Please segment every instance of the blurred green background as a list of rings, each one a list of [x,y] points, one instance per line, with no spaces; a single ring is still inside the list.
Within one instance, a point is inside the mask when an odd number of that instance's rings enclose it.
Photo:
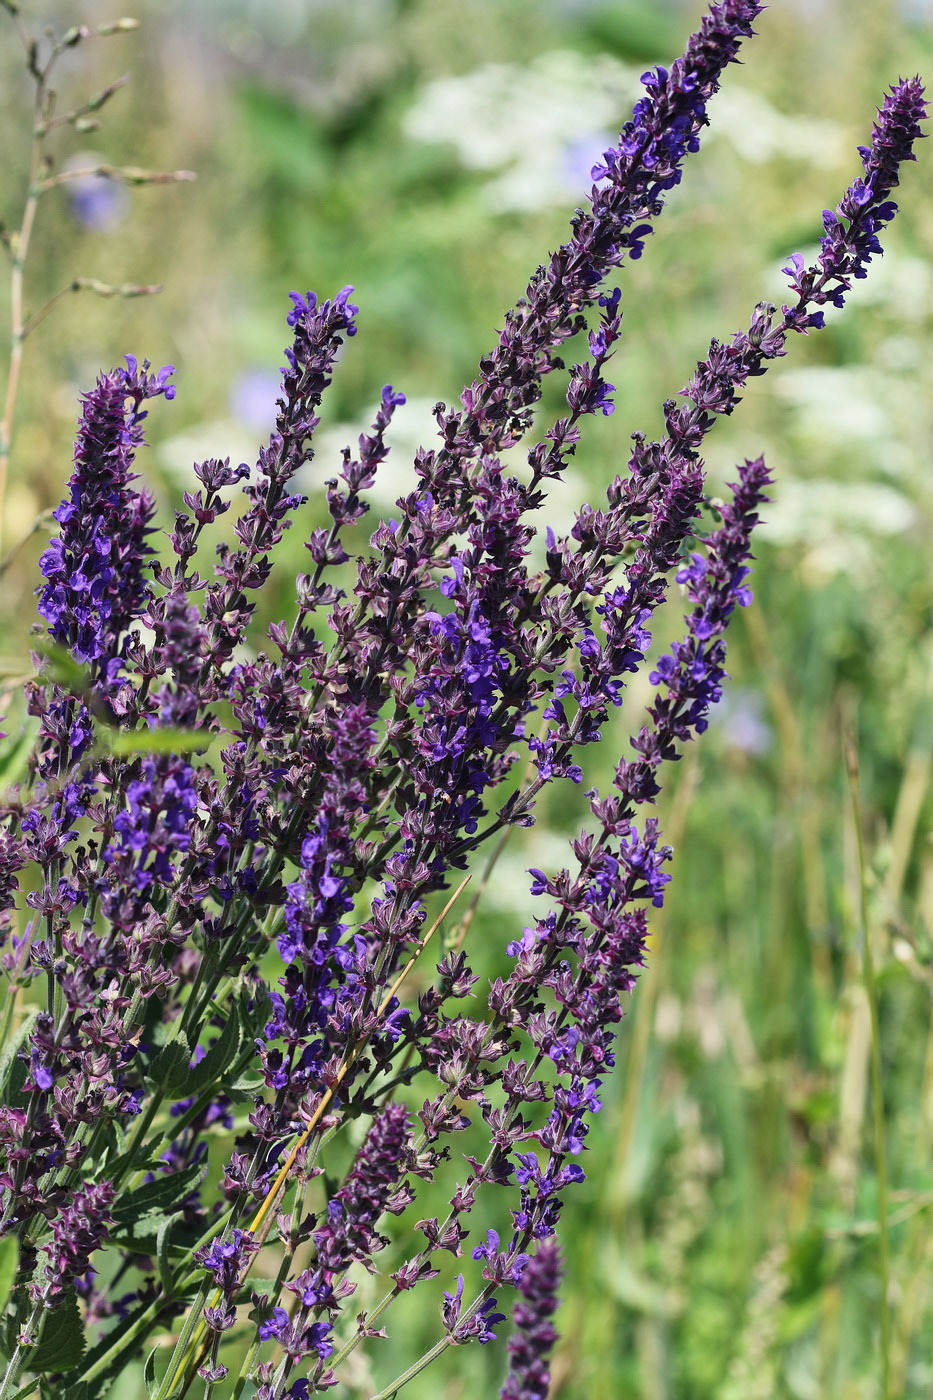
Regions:
[[[757,546],[754,607],[736,618],[730,641],[731,688],[707,736],[670,777],[659,812],[676,852],[673,883],[589,1141],[586,1183],[568,1199],[563,1225],[566,1277],[552,1394],[570,1400],[631,1396],[651,1400],[875,1400],[881,1393],[878,1156],[872,1134],[871,1021],[862,967],[862,886],[878,982],[890,1225],[891,1396],[933,1394],[933,1033],[929,572],[933,206],[928,149],[907,170],[885,257],[823,334],[800,340],[714,432],[708,453],[714,491],[740,457],[766,452],[777,484]],[[75,276],[166,284],[159,299],[68,298],[28,341],[6,508],[5,541],[16,542],[63,493],[79,392],[126,351],[177,366],[178,399],[154,406],[144,470],[167,522],[198,458],[252,459],[270,423],[290,288],[329,294],[353,282],[361,315],[326,402],[307,518],[324,514],[322,484],[370,416],[386,381],[409,395],[375,504],[390,514],[437,398],[454,399],[536,264],[563,238],[593,161],[628,114],[642,68],[676,55],[703,9],[695,0],[178,0],[147,0],[137,33],[79,45],[62,65],[62,104],[71,104],[127,70],[133,81],[102,114],[101,131],[56,141],[59,164],[83,158],[197,171],[197,184],[129,191],[110,185],[55,190],[42,203],[27,287],[32,311]],[[543,515],[559,528],[624,465],[631,431],[658,433],[661,401],[682,387],[710,339],[743,327],[757,299],[781,300],[785,255],[816,244],[822,212],[850,182],[882,88],[898,75],[933,71],[933,6],[914,0],[775,0],[711,108],[711,128],[640,261],[622,273],[625,340],[614,364],[618,412],[588,426],[575,469]],[[471,935],[477,968],[491,972],[529,913],[526,867],[559,863],[580,809],[557,793],[533,830],[514,834]],[[348,1394],[381,1387],[437,1336],[433,1284],[420,1289],[389,1314],[390,1339],[351,1359]],[[0,211],[12,227],[24,194],[28,86],[8,16],[0,16],[0,102],[6,133]],[[3,575],[0,649],[12,722],[26,659],[42,531],[33,532]],[[495,1395],[504,1368],[502,1347],[450,1352],[404,1392],[415,1400]],[[34,0],[26,20],[95,23],[116,17],[111,5]],[[604,781],[647,695],[637,684],[591,775]],[[295,529],[262,607],[281,616],[303,550]],[[865,859],[859,862],[844,736],[857,749]],[[561,385],[549,384],[541,422],[559,412]],[[142,1381],[134,1370],[115,1397],[134,1400]]]

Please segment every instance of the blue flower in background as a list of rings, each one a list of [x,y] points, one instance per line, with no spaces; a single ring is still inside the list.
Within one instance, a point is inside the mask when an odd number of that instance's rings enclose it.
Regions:
[[[71,215],[76,222],[90,231],[103,232],[113,229],[121,224],[129,212],[130,198],[125,187],[102,175],[90,173],[68,181],[65,186],[68,196]],[[78,153],[66,163],[64,170],[93,170],[100,162],[100,158],[92,153]]]

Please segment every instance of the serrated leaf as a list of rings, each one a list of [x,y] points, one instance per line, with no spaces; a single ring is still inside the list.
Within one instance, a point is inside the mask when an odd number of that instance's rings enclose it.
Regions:
[[[163,1175],[119,1197],[112,1209],[114,1228],[110,1231],[111,1237],[129,1232],[135,1234],[135,1227],[145,1223],[150,1232],[158,1232],[159,1225],[145,1219],[150,1216],[164,1217],[177,1210],[194,1189],[204,1174],[204,1168],[199,1165],[192,1165],[176,1173]]]
[[[162,1047],[155,1055],[146,1072],[147,1079],[171,1096],[185,1089],[190,1071],[191,1050],[186,1037],[182,1033],[175,1040]]]
[[[7,1235],[0,1239],[0,1313],[5,1312],[6,1305],[12,1291],[17,1272],[19,1253],[18,1242],[15,1236]]]
[[[79,1364],[84,1352],[85,1338],[76,1293],[70,1292],[62,1304],[46,1315],[44,1327],[38,1345],[28,1353],[26,1364],[33,1373],[58,1372],[65,1371]]]
[[[203,1059],[190,1070],[186,1080],[186,1094],[196,1096],[208,1087],[218,1084],[236,1057],[240,1040],[240,1022],[237,1008],[233,1008],[222,1031],[219,1036],[208,1049]]]
[[[88,1351],[81,1369],[84,1375],[113,1351],[112,1358],[100,1373],[91,1381],[84,1381],[80,1374],[72,1379],[65,1377],[61,1392],[62,1400],[104,1400],[118,1375],[125,1369],[127,1358],[126,1350],[115,1345],[134,1325],[137,1319],[133,1313],[129,1313],[113,1327]]]

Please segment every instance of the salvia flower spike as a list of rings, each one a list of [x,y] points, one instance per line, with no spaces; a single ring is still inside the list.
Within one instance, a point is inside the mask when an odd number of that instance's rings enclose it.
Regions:
[[[386,384],[368,429],[324,478],[325,525],[293,483],[313,479],[320,404],[358,329],[352,287],[329,299],[293,294],[276,424],[254,470],[215,458],[197,464],[160,556],[153,501],[136,476],[149,402],[174,397],[172,372],[129,357],[84,396],[68,493],[41,565],[42,668],[26,694],[38,734],[22,788],[6,792],[0,819],[1,966],[36,1005],[0,1058],[0,1232],[17,1240],[20,1280],[6,1304],[4,1400],[35,1373],[41,1396],[96,1400],[143,1349],[150,1398],[305,1400],[338,1384],[351,1351],[379,1344],[394,1301],[415,1288],[437,1308],[437,1340],[372,1400],[386,1400],[452,1346],[498,1345],[511,1312],[502,1400],[542,1400],[547,1392],[562,1264],[557,1240],[567,1193],[585,1179],[589,1130],[614,1060],[616,1030],[646,957],[651,911],[664,904],[671,852],[651,811],[669,764],[704,730],[726,682],[725,632],[736,608],[749,606],[752,536],[774,483],[761,457],[742,462],[714,527],[707,525],[704,440],[749,382],[842,304],[875,257],[926,110],[919,79],[900,80],[883,99],[858,177],[824,222],[817,261],[789,256],[787,305],[755,307],[746,330],[712,343],[652,442],[637,434],[627,466],[565,531],[547,523],[547,484],[567,470],[587,417],[612,414],[615,389],[605,373],[623,332],[617,272],[637,259],[706,124],[708,106],[763,6],[743,0],[712,4],[681,58],[644,76],[644,97],[602,161],[568,240],[535,273],[456,407],[436,406],[437,440],[418,451],[409,490],[362,545],[361,527],[402,392]],[[466,937],[476,901],[454,931],[448,921],[476,850],[536,821],[544,787],[583,783],[588,816],[559,869],[530,869],[526,924],[503,935],[498,975],[486,984],[472,971]],[[588,760],[638,671],[653,689],[643,722],[601,792]],[[291,607],[260,636],[254,615],[286,529],[301,530],[310,562],[294,582]],[[681,640],[649,662],[654,616],[676,581],[688,605]],[[537,419],[545,377],[565,372],[559,350],[576,335],[584,349],[566,372],[566,411],[550,423]],[[512,475],[502,454],[526,438],[528,472]],[[229,1145],[222,1167],[208,1145],[220,1133]],[[221,525],[239,491],[243,503],[225,536]],[[220,537],[212,563],[205,558],[205,530]],[[544,564],[532,563],[532,538],[541,532]],[[367,1270],[377,1291],[355,1300]],[[59,1337],[55,1372],[42,1349]]]

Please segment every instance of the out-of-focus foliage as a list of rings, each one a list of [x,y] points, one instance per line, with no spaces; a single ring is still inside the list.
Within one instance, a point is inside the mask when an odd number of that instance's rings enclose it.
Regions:
[[[933,864],[929,842],[930,709],[929,552],[933,378],[933,187],[922,147],[883,264],[834,325],[748,393],[741,415],[716,429],[710,461],[715,490],[737,458],[764,450],[778,482],[754,580],[756,600],[731,643],[732,688],[703,757],[687,759],[661,804],[665,832],[677,848],[673,885],[590,1143],[588,1180],[565,1219],[567,1273],[553,1395],[733,1400],[879,1396],[877,1173],[870,1132],[869,1011],[860,971],[859,874],[841,743],[847,729],[857,737],[870,931],[879,977],[892,1232],[892,1394],[920,1399],[933,1390],[932,1232],[933,1062]],[[104,205],[56,191],[42,209],[29,285],[34,307],[77,275],[166,283],[159,301],[68,300],[29,342],[8,499],[7,541],[20,537],[63,490],[78,392],[126,351],[177,365],[178,399],[153,411],[146,468],[166,521],[197,457],[252,459],[271,418],[289,289],[356,287],[361,324],[333,386],[306,513],[322,512],[322,486],[389,381],[409,395],[379,503],[389,512],[436,399],[455,396],[545,248],[560,241],[601,139],[624,119],[640,69],[677,52],[701,5],[570,0],[272,0],[146,1],[138,35],[77,51],[67,70],[82,95],[127,69],[134,77],[93,136],[62,139],[62,162],[82,151],[143,166],[195,168],[195,187],[142,189]],[[625,361],[626,396],[615,416],[596,424],[552,510],[563,519],[625,463],[628,432],[658,428],[661,402],[687,380],[712,325],[727,337],[759,298],[782,296],[781,262],[817,240],[821,211],[843,193],[885,83],[933,64],[933,7],[915,0],[781,0],[711,108],[712,128],[640,262],[623,273],[625,327],[647,355]],[[473,937],[477,970],[494,972],[520,919],[527,869],[576,816],[562,806],[512,839]],[[27,670],[39,532],[4,573],[0,646],[9,730],[18,718],[16,676]],[[0,31],[5,158],[0,169],[0,209],[9,222],[25,178],[16,154],[29,138],[20,52]],[[396,1317],[377,1377],[350,1374],[361,1396],[385,1382],[439,1327],[419,1302]],[[411,1398],[465,1395],[454,1357],[410,1386]],[[113,18],[107,5],[42,5],[50,20]],[[619,727],[619,746],[639,714],[634,692]],[[501,1360],[488,1348],[483,1359],[492,1395]],[[140,1394],[141,1375],[128,1375],[115,1400]],[[264,605],[272,618],[283,606],[272,585]],[[297,530],[283,553],[299,565]]]

